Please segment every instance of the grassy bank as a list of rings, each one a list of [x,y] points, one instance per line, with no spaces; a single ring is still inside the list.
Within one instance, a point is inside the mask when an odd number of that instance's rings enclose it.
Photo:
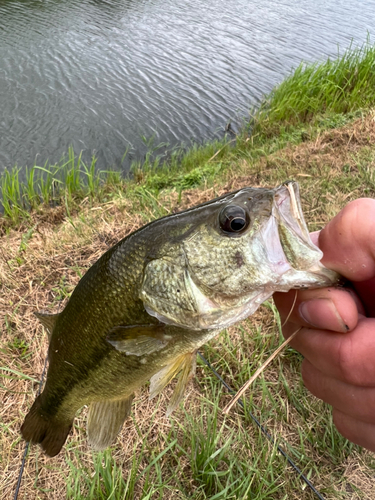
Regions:
[[[300,182],[304,212],[310,229],[319,229],[349,201],[362,196],[375,197],[375,86],[371,87],[374,96],[345,108],[331,108],[325,99],[314,111],[301,113],[296,120],[288,117],[271,120],[272,112],[279,108],[297,109],[298,95],[279,101],[277,88],[252,123],[253,136],[245,129],[232,144],[224,141],[193,148],[186,153],[176,150],[168,158],[146,159],[145,165],[134,165],[134,179],[124,180],[114,174],[96,173],[73,154],[50,175],[48,196],[43,194],[36,167],[26,184],[15,182],[16,172],[2,186],[3,193],[10,189],[9,209],[2,220],[3,235],[0,241],[0,319],[2,328],[0,397],[3,403],[0,412],[0,498],[13,498],[24,443],[20,440],[19,427],[35,396],[47,349],[47,338],[33,314],[35,309],[60,310],[85,271],[108,247],[143,224],[160,216],[189,207],[245,185],[273,186],[293,177]],[[309,394],[302,384],[299,370],[301,356],[288,348],[255,383],[246,398],[245,411],[238,408],[224,418],[221,410],[231,398],[209,369],[199,361],[197,375],[189,389],[184,404],[169,418],[165,418],[165,409],[172,390],[168,388],[158,400],[149,402],[146,387],[137,394],[131,416],[115,445],[104,453],[92,453],[86,443],[86,408],[82,409],[66,445],[58,457],[49,460],[34,446],[29,453],[19,498],[44,499],[231,499],[289,499],[308,500],[316,498],[253,423],[248,412],[254,413],[320,491],[326,499],[375,499],[374,477],[375,456],[347,442],[334,428],[329,408]],[[271,300],[249,319],[225,331],[202,350],[215,368],[234,389],[238,389],[282,341],[277,313]],[[303,78],[303,71],[297,69],[295,88],[302,88]],[[367,51],[363,59],[372,78],[375,71],[374,62],[369,66]],[[362,70],[362,55],[357,52],[358,75]],[[324,76],[320,66],[314,66],[314,71]],[[349,100],[347,88],[342,98]],[[282,83],[279,92],[286,96]],[[307,102],[301,90],[300,99]]]
[[[89,165],[83,162],[81,156],[70,149],[60,163],[52,165],[35,165],[21,174],[21,169],[17,167],[0,175],[0,192],[5,217],[2,221],[2,226],[16,225],[28,219],[31,212],[41,213],[53,206],[64,206],[67,214],[76,208],[84,200],[92,204],[105,202],[124,192],[133,193],[139,185],[152,189],[158,194],[164,188],[176,188],[179,192],[202,184],[208,179],[220,179],[220,172],[225,172],[233,163],[242,159],[254,160],[282,148],[287,144],[296,144],[328,129],[342,125],[358,116],[373,105],[375,82],[375,47],[366,44],[362,48],[349,50],[337,59],[309,65],[303,63],[287,78],[267,96],[246,127],[235,138],[226,136],[220,141],[212,141],[202,145],[193,145],[188,149],[174,148],[158,156],[158,148],[151,148],[143,161],[132,164],[132,179],[124,179],[118,171],[97,170],[95,156]]]

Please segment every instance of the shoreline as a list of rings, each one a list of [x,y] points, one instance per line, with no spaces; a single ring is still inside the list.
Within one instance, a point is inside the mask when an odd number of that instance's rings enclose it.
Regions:
[[[201,145],[193,145],[187,149],[178,147],[159,155],[155,146],[146,155],[145,162],[133,162],[131,171],[132,177],[124,178],[119,171],[96,170],[94,156],[90,165],[83,163],[81,156],[69,148],[66,158],[56,165],[36,165],[24,169],[25,181],[20,180],[20,167],[15,167],[0,174],[0,193],[4,214],[0,219],[0,229],[27,223],[31,213],[44,213],[52,206],[65,206],[66,214],[77,209],[82,201],[87,199],[91,204],[105,203],[116,196],[119,191],[132,194],[141,186],[153,189],[157,197],[163,189],[175,188],[180,192],[203,184],[216,176],[219,182],[223,171],[231,168],[232,163],[269,155],[290,145],[298,144],[318,135],[331,128],[339,127],[361,116],[374,105],[375,71],[373,67],[375,48],[367,42],[361,48],[349,50],[336,60],[328,60],[319,64],[301,64],[263,100],[258,110],[254,111],[251,121],[234,137],[230,133],[221,140],[213,140]]]

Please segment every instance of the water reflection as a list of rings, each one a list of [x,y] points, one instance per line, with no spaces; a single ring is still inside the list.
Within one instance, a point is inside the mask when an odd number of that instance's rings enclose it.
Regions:
[[[6,166],[32,164],[37,154],[40,164],[46,160],[57,161],[71,143],[77,151],[83,149],[87,160],[95,150],[101,167],[118,166],[128,145],[136,156],[146,152],[141,137],[155,135],[155,141],[175,143],[192,139],[199,140],[222,134],[227,119],[234,118],[234,125],[247,115],[249,109],[302,59],[312,60],[337,53],[337,43],[343,48],[348,46],[352,37],[362,43],[373,29],[370,23],[373,13],[372,2],[323,0],[312,1],[231,0],[199,0],[46,0],[32,1],[0,0],[0,170]]]

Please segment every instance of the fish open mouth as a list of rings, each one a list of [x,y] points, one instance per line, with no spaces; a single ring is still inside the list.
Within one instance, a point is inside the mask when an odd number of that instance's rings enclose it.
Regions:
[[[265,243],[270,264],[274,271],[282,277],[281,282],[289,282],[291,288],[299,288],[298,281],[306,281],[305,286],[329,286],[337,282],[339,278],[338,274],[324,267],[320,262],[323,256],[322,252],[312,241],[306,224],[301,205],[298,182],[288,181],[275,190],[272,216],[262,236]],[[316,283],[309,283],[311,280]]]
[[[323,255],[319,248],[312,242],[303,214],[300,199],[298,182],[288,181],[278,188],[275,193],[273,214],[277,221],[278,227],[278,233],[281,246],[287,260],[291,267],[297,270],[310,270],[315,263],[320,261]]]

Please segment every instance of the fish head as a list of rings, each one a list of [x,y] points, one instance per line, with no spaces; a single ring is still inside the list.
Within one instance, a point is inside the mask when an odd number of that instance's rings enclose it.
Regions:
[[[319,248],[312,242],[304,219],[300,201],[299,188],[297,182],[289,181],[274,189],[258,188],[245,188],[198,207],[181,215],[179,222],[184,229],[179,237],[172,240],[155,259],[146,266],[144,279],[140,296],[148,313],[163,322],[196,330],[225,328],[249,316],[276,291],[286,292],[291,289],[324,287],[337,283],[339,275],[323,266],[320,261],[323,255]],[[187,219],[190,223],[186,230]]]

